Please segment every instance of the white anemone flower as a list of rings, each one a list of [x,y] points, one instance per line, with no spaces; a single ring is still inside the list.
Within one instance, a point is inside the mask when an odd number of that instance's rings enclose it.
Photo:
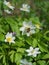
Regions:
[[[4,10],[4,12],[8,13],[6,14],[11,14],[12,12],[8,10]]]
[[[5,37],[6,37],[5,42],[14,43],[15,43],[15,40],[14,42],[15,38],[13,35],[13,34],[8,32]]]
[[[8,2],[5,0],[4,1],[4,5],[8,6],[10,9],[14,10],[14,6],[12,6],[10,2]]]
[[[39,48],[34,48],[31,46],[30,48],[25,51],[28,52],[28,56],[31,56],[36,57],[38,53],[39,55],[41,52],[40,53]]]
[[[21,32],[22,30],[22,35],[26,35],[29,36],[35,33],[35,29],[37,28],[33,25],[32,26],[32,22],[28,22],[28,23],[24,21],[23,24],[23,25],[20,29]]]
[[[22,63],[19,65],[32,65],[32,63],[27,61],[26,59],[22,59],[20,62]]]
[[[22,4],[22,8],[19,9],[22,11],[30,12],[30,6],[27,4]]]

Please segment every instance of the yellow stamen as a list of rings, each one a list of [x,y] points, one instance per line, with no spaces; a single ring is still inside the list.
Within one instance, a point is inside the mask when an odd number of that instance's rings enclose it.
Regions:
[[[33,50],[30,52],[33,53],[35,51]]]
[[[7,42],[9,42],[13,39],[9,37],[8,39],[7,37]]]

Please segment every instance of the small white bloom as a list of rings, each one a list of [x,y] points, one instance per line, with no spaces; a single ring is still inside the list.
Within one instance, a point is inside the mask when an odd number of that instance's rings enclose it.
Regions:
[[[6,14],[11,14],[12,12],[8,10],[4,10],[4,12],[8,13]]]
[[[32,65],[32,63],[27,61],[26,59],[22,59],[20,62],[22,63],[19,65]]]
[[[33,48],[31,45],[30,49],[27,49],[26,52],[28,52],[28,56],[31,56],[36,57],[38,53],[39,55],[41,52],[40,53],[39,48]]]
[[[30,35],[35,33],[35,29],[37,28],[33,25],[32,26],[32,22],[28,22],[28,23],[24,21],[23,24],[23,25],[20,29],[21,32],[22,30],[22,35],[26,34],[27,36],[31,36]]]
[[[10,9],[14,10],[14,6],[12,6],[10,2],[8,2],[5,0],[4,1],[4,5],[8,6]]]
[[[15,38],[13,35],[13,34],[8,32],[5,37],[6,37],[5,42],[14,43],[15,43],[15,40],[14,42]]]
[[[19,9],[22,11],[30,12],[30,6],[27,4],[22,4],[22,8]]]

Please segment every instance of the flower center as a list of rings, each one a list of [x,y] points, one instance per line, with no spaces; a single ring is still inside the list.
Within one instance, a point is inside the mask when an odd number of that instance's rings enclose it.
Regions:
[[[9,42],[13,39],[9,37],[8,39],[7,37],[7,42]]]
[[[11,6],[10,2],[8,2],[8,6]]]
[[[24,6],[24,10],[27,10],[26,6],[25,8]]]
[[[31,53],[34,53],[34,50],[32,50]]]
[[[28,27],[26,27],[26,32],[30,32],[30,28]]]

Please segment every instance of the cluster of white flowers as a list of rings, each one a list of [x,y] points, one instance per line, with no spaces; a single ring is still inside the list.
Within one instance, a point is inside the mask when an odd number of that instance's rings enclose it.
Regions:
[[[5,1],[7,0],[4,0],[3,4],[4,2],[4,6],[5,5],[12,10],[14,10],[15,7],[10,4],[12,3]],[[8,14],[12,14],[12,12],[8,10],[4,10],[4,12],[6,12]]]
[[[36,27],[33,23],[32,25],[32,22],[25,22],[24,20],[23,25],[20,29],[20,30],[22,33],[22,35],[26,35],[29,36],[36,33]],[[10,42],[14,43],[15,37],[13,37],[13,34],[8,32],[6,36],[5,42],[7,42],[12,43]]]
[[[40,27],[37,23],[37,25],[32,24],[32,22],[31,21],[27,22],[25,22],[24,20],[23,25],[20,29],[20,30],[22,33],[22,35],[26,35],[29,36],[36,33],[36,28],[40,29]],[[25,51],[29,54],[27,55],[30,56],[36,57],[38,53],[39,55],[41,52],[39,50],[39,48],[33,48],[31,45],[30,48]],[[13,33],[10,33],[8,32],[5,37],[5,42],[6,42],[10,43],[8,44],[15,43],[15,35],[14,37]],[[30,12],[30,6],[28,4],[23,4],[21,9],[20,7],[21,12],[22,11]],[[21,64],[19,65],[32,65],[32,63],[27,61],[26,59],[22,59],[20,62]],[[7,0],[4,0],[4,5],[5,5],[11,9],[14,10],[15,7],[10,4],[12,3],[5,1]],[[11,11],[7,10],[4,10],[6,13],[11,14]]]
[[[22,8],[19,9],[22,11],[30,12],[30,6],[27,4],[22,4]],[[14,10],[15,7],[10,4],[12,3],[5,1],[7,0],[4,0],[4,5],[5,5],[12,10]],[[8,10],[4,10],[6,13],[11,14],[12,12]]]
[[[39,48],[33,48],[31,45],[30,48],[25,51],[28,52],[28,56],[31,56],[36,57],[38,53],[39,55],[41,52],[39,50]],[[22,63],[19,65],[32,65],[32,63],[27,61],[26,59],[22,59],[20,62]]]

